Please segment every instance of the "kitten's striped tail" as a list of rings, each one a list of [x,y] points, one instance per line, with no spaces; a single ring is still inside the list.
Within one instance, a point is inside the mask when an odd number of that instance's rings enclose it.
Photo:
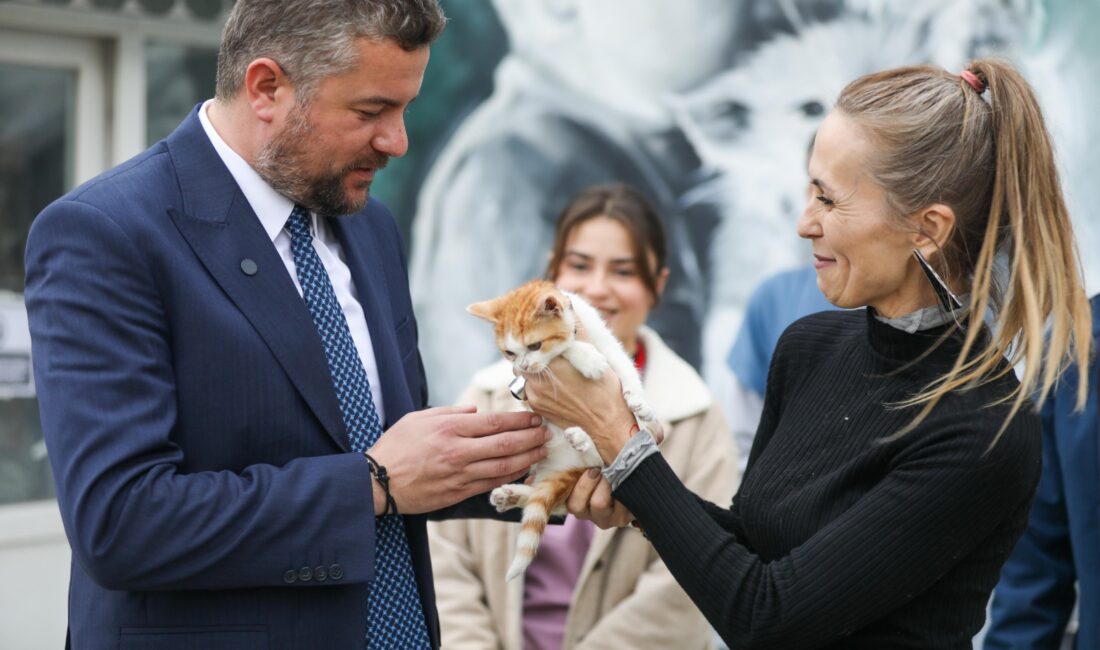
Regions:
[[[551,475],[534,485],[534,491],[523,510],[521,528],[517,540],[514,558],[507,572],[507,579],[510,580],[524,573],[535,557],[551,512],[564,503],[578,480],[587,469],[582,467],[565,470]]]

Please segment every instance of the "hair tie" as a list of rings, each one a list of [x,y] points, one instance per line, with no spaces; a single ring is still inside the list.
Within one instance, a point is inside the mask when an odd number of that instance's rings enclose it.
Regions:
[[[964,70],[960,73],[960,77],[967,83],[980,95],[986,90],[986,85],[977,75],[969,70]]]

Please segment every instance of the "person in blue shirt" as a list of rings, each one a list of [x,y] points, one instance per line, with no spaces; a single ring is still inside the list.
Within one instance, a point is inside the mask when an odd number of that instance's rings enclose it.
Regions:
[[[793,322],[806,315],[837,308],[828,302],[818,287],[816,270],[810,265],[780,272],[765,279],[753,292],[748,301],[743,322],[726,361],[735,378],[729,407],[732,432],[737,446],[742,472],[745,468],[762,410],[767,376],[773,352],[783,331]]]
[[[1042,415],[1044,443],[1043,468],[1027,528],[1005,566],[994,593],[990,629],[984,643],[985,650],[1060,648],[1075,603],[1080,613],[1074,648],[1081,650],[1100,648],[1100,424],[1097,389],[1100,366],[1094,356],[1088,367],[1089,397],[1083,412],[1073,410],[1081,370],[1074,366],[1061,379],[1056,392],[1043,404]],[[1092,297],[1094,350],[1100,338],[1100,295]]]

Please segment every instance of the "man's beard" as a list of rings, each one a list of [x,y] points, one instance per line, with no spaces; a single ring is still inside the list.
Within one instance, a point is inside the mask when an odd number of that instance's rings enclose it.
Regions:
[[[253,169],[275,190],[299,204],[322,216],[346,215],[360,211],[369,199],[369,181],[365,182],[365,190],[361,198],[353,198],[344,190],[344,179],[352,171],[358,168],[371,168],[378,171],[387,164],[388,156],[374,152],[371,156],[357,160],[335,171],[327,169],[311,174],[308,167],[310,141],[315,140],[313,124],[308,120],[306,107],[299,105],[294,107],[288,116],[285,128],[268,142],[263,145],[257,154]]]

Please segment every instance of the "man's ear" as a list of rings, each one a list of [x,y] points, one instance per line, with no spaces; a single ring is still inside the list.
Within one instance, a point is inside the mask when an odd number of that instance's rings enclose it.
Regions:
[[[936,203],[922,209],[913,216],[913,222],[918,231],[913,236],[913,245],[915,249],[919,249],[926,259],[931,259],[942,251],[954,232],[956,224],[956,216],[952,208],[944,204]]]
[[[467,312],[475,316],[494,323],[498,322],[499,304],[499,299],[489,300],[471,304],[466,309]]]
[[[251,62],[246,69],[243,89],[249,104],[257,118],[265,122],[272,122],[278,113],[277,106],[283,95],[288,92],[293,96],[293,89],[287,77],[279,64],[270,58],[262,57]]]

